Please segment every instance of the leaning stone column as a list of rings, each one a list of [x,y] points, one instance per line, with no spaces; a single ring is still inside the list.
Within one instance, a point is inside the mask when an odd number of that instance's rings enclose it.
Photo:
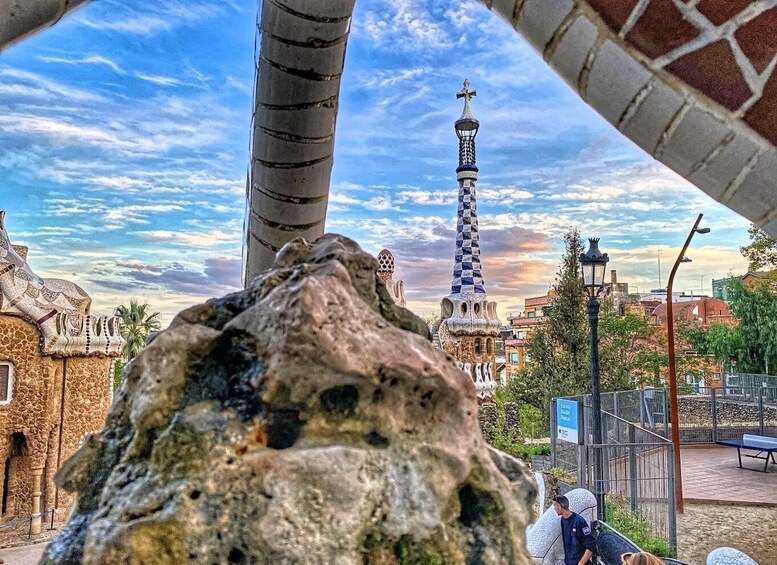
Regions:
[[[43,467],[37,467],[31,470],[33,483],[32,502],[32,515],[31,534],[40,534],[42,527],[41,506],[41,479],[43,471]]]

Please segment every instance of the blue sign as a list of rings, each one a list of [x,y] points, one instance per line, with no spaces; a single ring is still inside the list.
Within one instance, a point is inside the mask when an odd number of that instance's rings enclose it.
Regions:
[[[563,399],[556,399],[556,434],[557,439],[571,443],[578,444],[582,444],[581,421],[581,417],[582,413],[579,401],[575,401]]]

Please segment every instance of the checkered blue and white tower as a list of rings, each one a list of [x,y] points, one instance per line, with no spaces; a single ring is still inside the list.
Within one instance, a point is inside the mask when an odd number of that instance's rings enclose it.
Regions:
[[[476,195],[476,182],[478,178],[478,168],[476,164],[475,140],[480,124],[471,111],[470,102],[477,92],[469,89],[469,81],[465,80],[463,89],[456,96],[464,99],[464,108],[461,116],[455,123],[455,129],[459,142],[459,163],[456,171],[459,184],[455,259],[450,294],[441,301],[441,323],[437,335],[443,348],[454,356],[464,370],[470,373],[481,398],[489,398],[496,386],[494,378],[495,341],[499,333],[500,322],[496,312],[496,302],[488,301],[482,270]]]
[[[475,139],[479,129],[479,121],[471,114],[470,101],[478,92],[469,90],[469,81],[465,80],[463,90],[457,94],[457,98],[464,98],[464,108],[461,117],[455,122],[455,128],[459,142],[459,165],[456,171],[459,184],[457,222],[457,231],[455,261],[451,290],[452,294],[470,293],[486,295],[481,268],[476,197],[476,183],[478,176],[478,168],[476,164]]]
[[[459,142],[459,164],[456,171],[459,184],[456,245],[451,294],[442,301],[442,318],[447,320],[448,330],[454,334],[498,335],[499,322],[496,316],[496,303],[488,301],[482,271],[476,195],[476,183],[478,176],[478,168],[476,162],[475,140],[480,124],[471,112],[470,101],[478,92],[469,89],[469,81],[465,79],[463,88],[456,96],[464,99],[464,108],[461,116],[455,123],[455,129]]]

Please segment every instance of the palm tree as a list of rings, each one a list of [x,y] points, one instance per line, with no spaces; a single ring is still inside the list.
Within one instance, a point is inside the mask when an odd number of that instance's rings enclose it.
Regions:
[[[136,299],[132,298],[128,306],[122,305],[116,308],[115,315],[121,318],[121,334],[125,341],[122,352],[122,356],[125,361],[129,361],[138,355],[145,345],[150,332],[158,331],[161,327],[160,315],[158,311],[149,315],[149,303],[140,304]]]

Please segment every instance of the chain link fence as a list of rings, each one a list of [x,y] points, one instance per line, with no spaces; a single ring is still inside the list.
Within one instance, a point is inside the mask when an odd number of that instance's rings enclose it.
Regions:
[[[568,399],[582,402],[585,446],[556,440],[555,398],[552,403],[551,415],[552,466],[565,470],[579,487],[605,493],[608,511],[620,519],[626,519],[642,525],[648,535],[664,543],[669,553],[676,554],[677,537],[674,489],[673,446],[665,436],[667,427],[663,424],[665,393],[661,388],[641,394],[637,391],[627,391],[602,395],[602,406],[611,409],[602,411],[603,445],[592,444],[591,408],[588,396],[573,397]],[[603,483],[597,487],[594,480],[593,460],[596,450],[602,455]],[[651,425],[655,431],[641,426],[640,422]],[[653,403],[660,407],[659,412],[652,409]],[[615,410],[630,418],[624,418],[615,414]]]

